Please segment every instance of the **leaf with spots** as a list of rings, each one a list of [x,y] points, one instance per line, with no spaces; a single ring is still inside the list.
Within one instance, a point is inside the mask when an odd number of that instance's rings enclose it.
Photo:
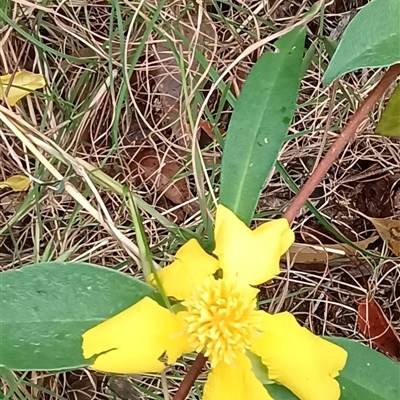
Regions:
[[[394,361],[382,354],[356,341],[350,339],[337,337],[327,337],[326,339],[344,348],[348,353],[348,358],[345,367],[337,378],[341,388],[341,395],[340,400],[398,400],[400,397],[400,387],[399,383],[400,369],[400,364]]]
[[[0,366],[15,370],[56,370],[82,367],[89,365],[90,361],[83,358],[81,349],[83,332],[134,304],[147,295],[157,300],[158,296],[153,288],[142,282],[117,271],[84,263],[72,263],[50,262],[23,267],[19,270],[10,270],[0,274]]]
[[[250,223],[261,192],[273,168],[286,137],[294,114],[301,78],[304,71],[303,58],[306,29],[300,26],[273,43],[277,49],[275,52],[269,51],[264,53],[251,70],[236,104],[228,129],[222,162],[220,197],[220,202],[231,210],[246,224]]]

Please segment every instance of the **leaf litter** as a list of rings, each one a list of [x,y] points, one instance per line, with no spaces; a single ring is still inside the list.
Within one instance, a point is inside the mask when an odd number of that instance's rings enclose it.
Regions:
[[[369,339],[371,339],[376,347],[383,352],[400,361],[400,337],[393,325],[388,319],[379,305],[372,299],[365,299],[358,305],[358,316],[357,323],[359,331]]]
[[[353,210],[358,214],[362,216],[371,222],[380,236],[396,256],[400,256],[400,220],[389,218],[373,218],[368,216],[364,214],[359,211]]]
[[[342,258],[348,258],[356,256],[358,252],[354,247],[344,243],[339,244],[319,245],[321,246],[307,244],[295,243],[290,248],[288,251],[294,262],[303,264],[320,263]],[[378,235],[356,242],[353,242],[354,245],[364,250],[378,239]]]
[[[130,170],[135,174],[136,178],[145,183],[150,181],[160,196],[164,196],[175,205],[186,203],[193,199],[186,176],[176,178],[182,171],[182,167],[177,160],[166,154],[162,157],[153,149],[143,149],[136,155],[129,165]],[[192,203],[184,205],[184,209],[191,215],[196,211],[196,203]]]

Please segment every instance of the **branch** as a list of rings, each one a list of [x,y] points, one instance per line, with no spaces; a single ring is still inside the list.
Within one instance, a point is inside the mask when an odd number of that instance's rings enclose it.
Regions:
[[[173,400],[185,400],[194,382],[201,372],[203,367],[208,359],[201,353],[199,353],[196,358],[183,380],[174,397],[173,396]]]
[[[321,180],[342,151],[355,134],[358,127],[364,120],[373,108],[375,104],[400,73],[400,64],[396,64],[387,70],[385,74],[373,90],[368,95],[349,120],[346,126],[329,149],[325,156],[295,197],[283,216],[291,223],[294,219]]]

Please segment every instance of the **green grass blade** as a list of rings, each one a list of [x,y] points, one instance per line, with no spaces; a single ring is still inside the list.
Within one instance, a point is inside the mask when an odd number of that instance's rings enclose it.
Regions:
[[[155,266],[153,261],[151,251],[147,239],[142,220],[136,201],[132,193],[127,189],[124,192],[124,196],[131,214],[135,229],[136,236],[139,253],[142,269],[145,279],[148,283],[150,274],[153,274],[160,294],[167,308],[168,308],[172,311],[171,305],[169,300],[165,293],[160,280],[159,280]]]

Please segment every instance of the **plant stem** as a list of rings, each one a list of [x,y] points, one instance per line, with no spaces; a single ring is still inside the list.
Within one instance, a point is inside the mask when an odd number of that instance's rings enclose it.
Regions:
[[[396,64],[388,69],[377,85],[368,95],[349,120],[346,126],[329,149],[325,156],[320,162],[317,167],[295,197],[283,216],[291,223],[321,180],[342,151],[355,134],[358,127],[364,120],[373,108],[375,104],[400,73],[400,64]]]
[[[174,397],[173,396],[173,400],[185,400],[187,395],[189,392],[194,382],[200,373],[207,360],[207,358],[201,353],[199,353],[196,358],[183,380]]]
[[[400,64],[396,64],[388,69],[377,85],[369,94],[356,111],[330,148],[322,160],[293,200],[284,214],[284,216],[291,223],[321,180],[342,151],[355,134],[357,129],[373,108],[375,104],[400,73]],[[185,400],[194,382],[200,373],[207,359],[203,354],[199,353],[188,372],[184,378],[178,390],[172,400]]]

